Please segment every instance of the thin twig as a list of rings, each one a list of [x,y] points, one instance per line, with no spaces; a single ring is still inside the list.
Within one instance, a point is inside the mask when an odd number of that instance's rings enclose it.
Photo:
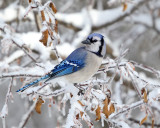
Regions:
[[[30,107],[26,114],[24,114],[22,118],[20,123],[19,124],[18,128],[23,128],[27,123],[32,113],[33,112],[36,105],[36,102],[38,101],[34,101],[33,105]]]
[[[56,47],[54,46],[52,47],[55,47],[51,49],[54,51],[54,52],[59,62],[59,64],[62,60],[62,59],[59,54]]]
[[[8,114],[8,102],[10,97],[12,85],[13,85],[13,76],[11,79],[10,85],[9,83],[8,90],[6,96],[5,102],[1,112],[1,115],[0,115],[2,119],[3,128],[6,128],[6,118]]]
[[[24,45],[20,46],[13,38],[12,41],[12,42],[18,47],[24,51],[27,56],[33,60],[33,62],[37,63],[35,62],[37,62],[30,54],[25,48]]]
[[[6,109],[8,109],[8,103],[10,97],[12,85],[13,85],[13,78],[12,76],[10,83],[8,87],[8,89],[5,100],[4,106],[3,109],[5,106],[5,109],[7,111],[7,112],[3,112],[2,111],[0,116],[3,118],[5,118],[8,114],[8,111],[9,110],[7,110]]]
[[[138,124],[140,123],[140,121],[132,118],[129,118],[128,120]],[[152,126],[152,124],[147,122],[145,122],[141,125],[148,126]],[[159,128],[160,126],[160,124],[154,124],[154,127],[158,127]]]
[[[42,77],[44,75],[35,75],[31,74],[19,73],[20,74],[16,73],[14,74],[4,74],[0,75],[0,80],[2,78],[15,77]]]
[[[130,60],[129,63],[130,61],[133,65],[146,71],[148,71],[154,74],[158,77],[160,77],[160,71],[156,69],[155,69],[152,67],[147,66],[143,64],[140,64],[134,61]]]
[[[57,90],[51,93],[47,94],[39,93],[37,92],[35,93],[41,96],[48,97],[57,96],[62,94],[65,93],[65,88],[64,88]]]
[[[122,20],[133,13],[140,7],[144,4],[150,0],[142,0],[136,4],[135,5],[131,10],[118,16],[112,20],[110,20],[107,22],[98,26],[92,26],[94,25],[91,26],[93,31],[95,31],[109,26],[113,24],[117,23],[117,22]],[[74,23],[70,22],[72,23],[67,23],[66,21],[59,19],[57,19],[60,24],[64,25],[64,26],[74,30],[77,31],[81,30],[82,28],[75,26]]]
[[[10,32],[10,38],[13,43],[18,47],[24,51],[27,56],[33,60],[33,62],[37,62],[30,54],[26,49],[24,46],[24,43],[23,45],[19,45],[15,39],[11,34]],[[1,31],[3,31],[3,33],[8,34],[5,29],[7,25],[4,25],[3,28],[0,28]],[[27,47],[27,49],[28,49],[28,48]]]
[[[120,115],[130,111],[131,110],[136,108],[142,105],[143,104],[144,104],[143,100],[139,101],[135,103],[134,102],[131,106],[130,104],[130,107],[126,108],[124,108],[120,111],[109,116],[109,119],[111,119],[115,118]]]

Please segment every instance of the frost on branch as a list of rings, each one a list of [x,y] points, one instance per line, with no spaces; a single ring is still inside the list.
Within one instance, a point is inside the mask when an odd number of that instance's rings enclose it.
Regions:
[[[65,2],[60,0],[53,2],[49,1],[43,4],[37,0],[28,0],[29,6],[25,9],[19,0],[5,7],[3,11],[0,9],[0,39],[1,37],[0,46],[1,50],[0,57],[0,76],[1,96],[5,98],[0,103],[0,117],[2,118],[3,128],[8,127],[34,127],[33,124],[42,127],[67,127],[65,128],[76,127],[80,128],[83,127],[122,127],[126,128],[135,127],[160,127],[159,120],[160,102],[160,82],[159,80],[160,72],[156,66],[159,64],[157,59],[152,59],[155,57],[152,53],[159,50],[159,9],[159,3],[155,0],[107,0],[104,4],[102,0],[84,2],[84,1],[77,0],[78,4],[73,0],[69,0]],[[85,39],[89,34],[97,30],[105,36],[107,47],[107,55],[97,73],[89,80],[83,83],[72,85],[59,80],[48,83],[41,82],[33,87],[28,89],[19,95],[15,94],[15,90],[29,83],[38,78],[43,76],[62,60],[61,56],[64,60],[75,48],[79,47],[81,41]],[[151,67],[149,66],[152,61],[155,65]],[[149,50],[148,45],[153,47]],[[133,56],[136,52],[139,55]],[[136,51],[140,48],[140,53]],[[152,56],[148,57],[149,52]],[[13,121],[14,125],[9,123]],[[130,46],[130,53],[128,48]],[[134,58],[140,58],[140,60]],[[38,119],[38,122],[34,119]],[[61,37],[59,35],[60,31]]]

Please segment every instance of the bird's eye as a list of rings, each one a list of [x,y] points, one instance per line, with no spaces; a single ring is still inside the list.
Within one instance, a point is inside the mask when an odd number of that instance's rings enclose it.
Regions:
[[[95,40],[92,40],[92,42],[97,42],[97,39],[93,39]]]

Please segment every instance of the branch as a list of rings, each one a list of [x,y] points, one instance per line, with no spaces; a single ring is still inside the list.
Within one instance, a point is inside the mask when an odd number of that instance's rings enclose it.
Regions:
[[[11,94],[11,90],[13,83],[13,78],[11,78],[10,85],[9,83],[8,90],[6,96],[5,102],[2,110],[0,115],[2,119],[3,118],[7,118],[6,117],[8,114],[8,102]]]
[[[127,10],[124,12],[121,11],[121,7],[115,9],[103,10],[105,11],[90,10],[89,12],[91,16],[92,26],[91,26],[93,31],[98,30],[111,25],[118,22],[122,20],[136,11],[138,7],[142,6],[144,4],[150,0],[139,0],[135,5],[131,7]],[[61,13],[57,13],[56,17],[57,17],[58,22],[63,25],[65,25],[65,26],[75,30],[81,30],[85,26],[85,22],[87,17],[86,16],[84,21],[82,10],[82,12],[69,14]],[[103,18],[103,22],[98,22],[100,21],[95,20],[95,17],[98,17],[99,19]],[[77,23],[77,20],[73,20],[73,19],[77,19],[77,17],[80,21],[82,21]],[[111,17],[111,14],[115,16],[113,17]],[[104,18],[105,17],[107,18]]]
[[[138,21],[134,21],[133,20],[134,24],[138,24],[142,25],[147,28],[150,29],[154,30],[158,35],[160,33],[160,29],[159,31],[155,26],[150,25],[145,22]]]
[[[2,119],[3,128],[6,128],[6,118],[8,114],[8,102],[11,95],[11,90],[13,83],[13,78],[11,78],[11,81],[8,87],[8,90],[6,96],[5,102],[0,114],[0,116]]]
[[[107,27],[115,23],[117,23],[117,22],[122,20],[133,13],[141,6],[150,0],[142,0],[140,1],[136,4],[136,5],[132,7],[130,11],[127,11],[126,9],[126,13],[123,13],[113,20],[107,23],[105,23],[105,24],[98,27],[93,27],[93,30],[96,30],[101,29],[105,27]]]
[[[62,94],[65,93],[66,89],[65,88],[61,88],[63,89],[60,89],[48,94],[46,94],[35,92],[37,94],[44,97],[48,97],[57,96]],[[39,90],[38,89],[38,91],[39,91]]]
[[[37,62],[30,54],[26,49],[23,44],[21,47],[13,38],[12,41],[17,47],[18,47],[24,51],[25,53],[32,61],[36,63]]]
[[[143,64],[140,64],[134,61],[130,60],[129,62],[130,62],[135,66],[146,71],[150,72],[154,74],[158,77],[160,77],[160,71],[156,69],[155,69],[152,67],[147,66]]]
[[[14,74],[4,74],[0,75],[0,80],[2,78],[15,77],[42,77],[44,75],[38,75],[28,74],[20,73],[16,73]]]
[[[0,30],[6,35],[3,35],[4,40],[5,39],[8,39],[12,41],[15,45],[24,51],[26,55],[30,58],[35,62],[37,61],[30,55],[30,53],[25,49],[30,49],[26,47],[24,43],[23,44],[21,40],[17,40],[13,35],[12,37],[12,30],[10,29],[12,29],[9,25],[5,24],[3,24],[1,28],[0,26]]]
[[[125,113],[138,107],[139,107],[144,104],[143,100],[139,101],[130,105],[128,108],[124,108],[120,111],[116,113],[114,113],[108,117],[110,118],[108,119],[112,119],[120,115]]]
[[[140,121],[132,118],[129,118],[128,120],[138,124],[140,123]],[[150,123],[145,122],[141,125],[148,126],[152,126],[152,124]],[[160,124],[154,124],[154,127],[160,127]]]
[[[18,128],[23,128],[25,126],[29,119],[32,113],[33,112],[36,105],[36,101],[34,101],[33,105],[32,105],[25,115],[23,115],[21,122],[19,124]]]

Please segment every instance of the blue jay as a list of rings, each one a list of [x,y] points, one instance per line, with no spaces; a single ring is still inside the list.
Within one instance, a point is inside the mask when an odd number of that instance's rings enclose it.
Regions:
[[[28,84],[16,91],[17,92],[22,92],[28,88],[41,81],[46,79],[45,83],[46,82],[52,79],[63,77],[64,78],[69,82],[72,83],[78,83],[83,82],[87,80],[93,76],[98,70],[106,53],[106,44],[104,40],[104,36],[100,34],[96,33],[93,33],[89,35],[86,40],[82,41],[82,44],[84,44],[84,46],[79,48],[75,50],[64,60],[61,63],[54,67],[54,69],[52,70],[47,74],[45,76],[38,79]]]

